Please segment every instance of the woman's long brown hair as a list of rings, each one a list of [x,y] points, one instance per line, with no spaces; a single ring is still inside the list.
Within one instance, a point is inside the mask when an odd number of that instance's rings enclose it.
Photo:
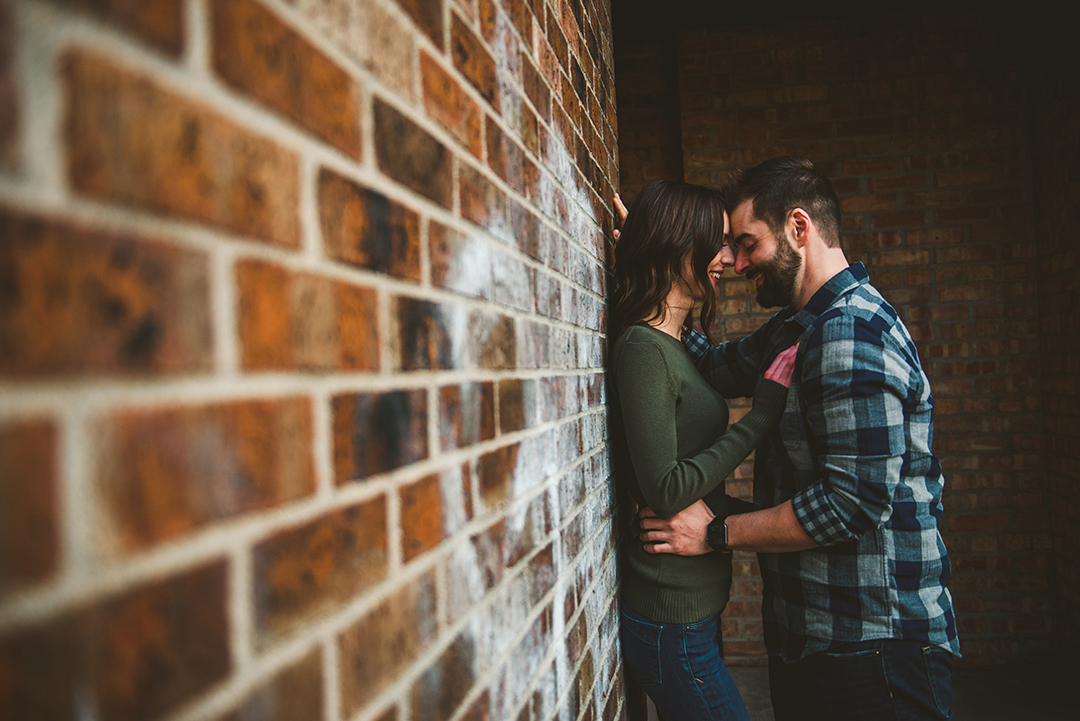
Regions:
[[[643,189],[634,201],[615,248],[614,279],[611,301],[611,338],[612,343],[628,326],[657,319],[676,279],[682,278],[684,260],[690,252],[695,280],[704,288],[713,288],[708,272],[708,265],[723,246],[724,206],[720,194],[706,187],[673,180],[658,180]],[[700,310],[701,325],[707,336],[716,312],[715,294],[707,293]],[[690,325],[693,314],[688,314],[685,324]]]

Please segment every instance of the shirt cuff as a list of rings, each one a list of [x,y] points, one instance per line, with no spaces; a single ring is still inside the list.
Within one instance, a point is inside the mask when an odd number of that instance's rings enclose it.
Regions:
[[[820,546],[828,546],[854,540],[858,537],[849,531],[846,525],[834,509],[829,499],[830,494],[823,483],[818,482],[798,493],[792,498],[793,508],[796,518],[810,538]]]
[[[682,339],[689,355],[694,364],[697,365],[703,360],[712,346],[704,334],[694,329],[689,329],[684,332]]]

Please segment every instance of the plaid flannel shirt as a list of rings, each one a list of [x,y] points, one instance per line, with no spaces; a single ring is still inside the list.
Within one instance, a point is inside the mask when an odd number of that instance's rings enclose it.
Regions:
[[[754,496],[757,507],[772,507],[792,499],[795,514],[805,531],[821,547],[801,552],[758,554],[764,584],[762,613],[768,652],[791,662],[845,643],[883,638],[916,639],[960,654],[948,582],[952,571],[939,528],[943,482],[942,470],[931,449],[933,400],[911,336],[892,307],[870,283],[862,262],[834,275],[799,312],[787,307],[747,337],[713,346],[699,332],[688,333],[684,342],[705,378],[725,397],[747,397],[779,351],[801,342],[782,422],[756,450]]]

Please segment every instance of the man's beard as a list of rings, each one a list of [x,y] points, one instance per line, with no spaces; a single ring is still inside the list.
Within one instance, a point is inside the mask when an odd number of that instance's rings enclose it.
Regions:
[[[777,249],[773,256],[758,268],[763,277],[756,301],[764,308],[779,307],[789,305],[793,299],[797,276],[801,266],[801,258],[786,239],[781,237],[777,239]]]

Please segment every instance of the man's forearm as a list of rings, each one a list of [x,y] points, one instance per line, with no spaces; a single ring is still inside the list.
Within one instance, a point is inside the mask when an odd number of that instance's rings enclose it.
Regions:
[[[730,549],[757,552],[788,552],[806,550],[818,546],[806,533],[796,517],[791,500],[776,507],[727,517],[726,522],[728,529],[728,545]]]

